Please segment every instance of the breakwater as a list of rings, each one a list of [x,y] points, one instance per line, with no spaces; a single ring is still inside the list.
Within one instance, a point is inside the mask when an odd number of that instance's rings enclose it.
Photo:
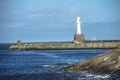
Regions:
[[[22,43],[19,41],[15,44],[10,46],[10,48],[8,49],[13,50],[48,50],[59,49],[57,50],[62,49],[87,49],[91,48],[89,49],[96,48],[102,48],[100,49],[105,48],[116,48],[120,47],[120,40],[103,40],[91,41],[93,40],[89,41],[85,40],[86,41],[82,41],[78,43],[70,42],[72,43],[66,43],[68,42],[62,43],[57,42],[55,43]]]

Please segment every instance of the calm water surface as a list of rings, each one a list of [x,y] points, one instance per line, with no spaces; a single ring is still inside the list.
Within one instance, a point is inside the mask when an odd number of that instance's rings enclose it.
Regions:
[[[51,70],[62,68],[69,65],[73,63],[80,62],[97,55],[105,52],[111,49],[91,49],[73,50],[40,50],[22,51],[12,51],[5,49],[4,50],[0,50],[0,80],[107,80],[105,79],[109,77],[107,75],[101,76],[103,75],[93,75],[86,72],[88,71],[83,71],[67,73],[59,72],[54,72]]]

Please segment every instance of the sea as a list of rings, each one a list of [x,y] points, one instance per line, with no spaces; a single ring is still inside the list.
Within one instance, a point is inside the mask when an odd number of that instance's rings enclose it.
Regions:
[[[83,71],[69,72],[65,72],[55,71],[68,66],[70,66],[69,65],[84,61],[95,56],[106,52],[110,50],[111,49],[86,49],[68,50],[32,50],[24,51],[26,50],[21,51],[17,50],[9,50],[9,46],[12,44],[0,44],[0,80],[112,80],[110,75],[108,74],[100,75],[92,74],[87,71]]]

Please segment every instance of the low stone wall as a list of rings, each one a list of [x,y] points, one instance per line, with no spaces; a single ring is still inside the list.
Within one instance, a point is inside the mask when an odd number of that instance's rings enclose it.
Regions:
[[[86,41],[84,42],[80,42],[79,44],[71,43],[40,43],[36,44],[38,43],[30,44],[21,44],[23,43],[19,44],[11,45],[9,49],[12,50],[36,50],[49,49],[47,50],[54,49],[77,49],[92,48],[116,48],[120,47],[120,41]]]
[[[120,46],[120,41],[118,42],[93,42],[85,43],[86,47],[87,47],[90,48],[88,47],[97,48],[116,48]]]

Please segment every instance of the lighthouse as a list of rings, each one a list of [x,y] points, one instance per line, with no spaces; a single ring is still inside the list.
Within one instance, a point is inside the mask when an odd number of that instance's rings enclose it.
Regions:
[[[77,34],[81,34],[81,24],[80,17],[77,17],[77,22],[76,20],[77,26]]]
[[[79,16],[77,18],[76,24],[77,22],[77,32],[74,36],[74,43],[77,43],[78,44],[85,41],[84,34],[81,33],[81,20]]]

